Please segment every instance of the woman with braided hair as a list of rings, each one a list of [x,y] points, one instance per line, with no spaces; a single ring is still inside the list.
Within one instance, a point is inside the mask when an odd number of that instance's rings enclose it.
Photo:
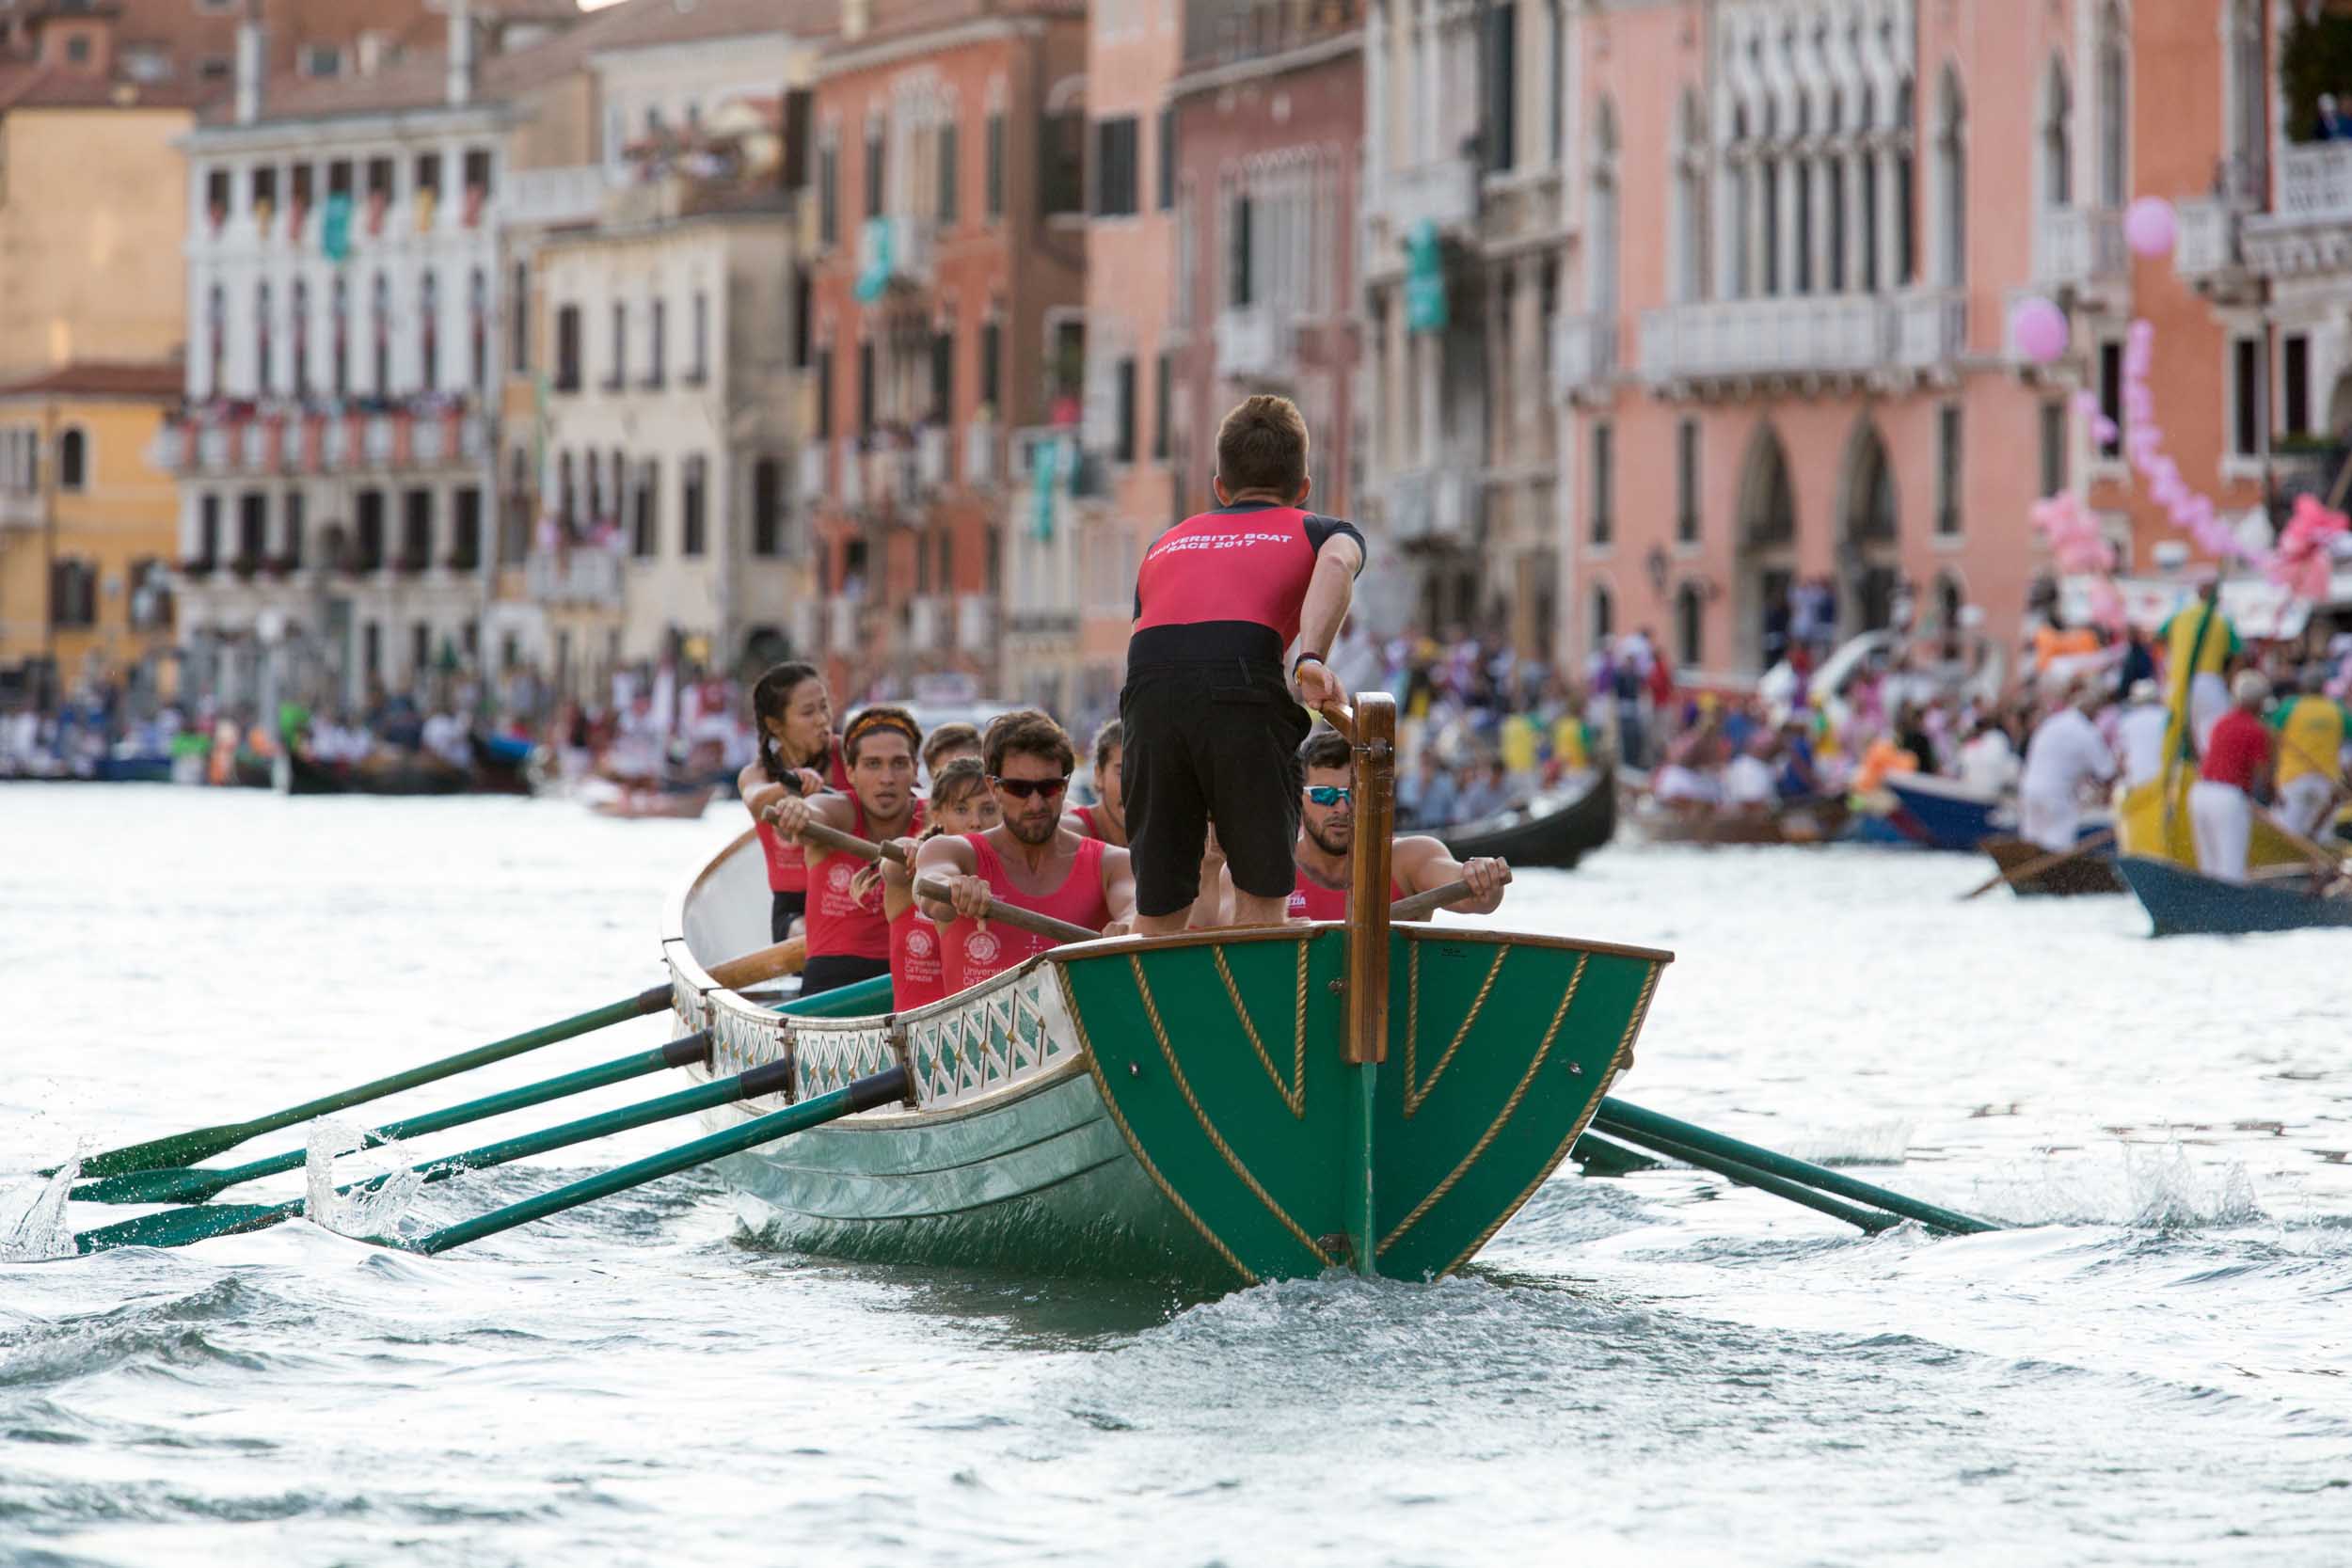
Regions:
[[[780,839],[766,816],[769,810],[787,796],[813,794],[828,788],[846,791],[850,785],[838,737],[833,733],[833,709],[828,687],[812,665],[789,661],[771,668],[756,682],[750,696],[759,755],[739,774],[739,791],[755,822],[765,853],[771,897],[771,941],[786,942],[803,914],[806,899],[806,867],[801,846]]]

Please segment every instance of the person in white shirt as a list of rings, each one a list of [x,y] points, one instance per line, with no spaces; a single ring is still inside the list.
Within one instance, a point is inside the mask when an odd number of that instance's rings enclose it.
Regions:
[[[1745,816],[1768,814],[1779,801],[1774,770],[1768,757],[1775,743],[1769,734],[1759,737],[1732,759],[1724,770],[1723,788],[1724,803],[1736,814]]]
[[[421,737],[424,748],[453,768],[463,769],[470,768],[471,758],[469,728],[464,720],[446,710],[437,710],[423,722]]]
[[[2097,682],[2083,682],[2074,689],[2070,703],[2043,720],[2029,737],[2020,789],[2020,813],[2022,835],[2043,849],[2055,852],[2072,849],[2077,842],[2081,794],[2086,785],[2112,781],[2117,771],[2116,761],[2090,718],[2105,699]]]
[[[2016,784],[2021,771],[2020,760],[2009,733],[1992,719],[1979,720],[1974,734],[1959,752],[1958,762],[1960,778],[1971,789],[1987,797],[2006,796]]]
[[[2137,788],[2156,780],[2163,768],[2163,743],[2169,717],[2155,681],[2142,678],[2132,685],[2124,712],[2118,722],[2118,736],[2123,758],[2123,778],[2126,788]]]

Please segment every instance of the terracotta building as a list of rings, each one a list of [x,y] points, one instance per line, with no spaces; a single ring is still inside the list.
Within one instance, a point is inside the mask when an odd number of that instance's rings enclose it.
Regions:
[[[817,510],[822,626],[803,626],[803,652],[819,652],[839,694],[903,685],[927,673],[960,673],[983,688],[998,682],[1009,497],[1047,465],[1041,530],[1051,530],[1063,437],[1076,426],[1085,370],[1085,8],[1073,0],[914,0],[902,5],[851,3],[814,85],[815,231],[810,339],[818,394],[815,436],[795,483]]]

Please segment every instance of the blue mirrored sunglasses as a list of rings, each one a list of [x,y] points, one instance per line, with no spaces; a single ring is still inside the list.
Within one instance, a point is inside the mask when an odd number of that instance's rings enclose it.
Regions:
[[[1306,794],[1309,800],[1321,807],[1328,807],[1352,802],[1352,787],[1343,786],[1319,785],[1307,787]]]

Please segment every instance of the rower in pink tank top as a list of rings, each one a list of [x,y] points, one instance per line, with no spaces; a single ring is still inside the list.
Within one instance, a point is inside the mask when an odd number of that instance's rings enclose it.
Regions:
[[[1031,895],[1015,888],[983,832],[963,835],[973,850],[977,873],[988,884],[993,899],[1099,931],[1111,920],[1111,913],[1103,890],[1102,859],[1105,845],[1094,838],[1081,839],[1069,877],[1052,894]],[[1014,928],[1001,921],[989,921],[984,931],[975,923],[959,919],[943,931],[944,987],[948,995],[1011,969],[1058,944],[1053,939]]]
[[[1288,905],[1290,918],[1314,921],[1344,921],[1348,916],[1349,890],[1328,888],[1314,880],[1301,868],[1296,871],[1295,884]],[[1401,886],[1391,878],[1390,898],[1391,905],[1406,895]]]
[[[770,890],[778,893],[803,893],[808,885],[803,847],[796,843],[787,843],[778,836],[772,824],[761,819],[756,825],[756,833],[764,852]],[[831,742],[829,760],[821,769],[828,790],[847,794],[850,788],[838,736]]]

